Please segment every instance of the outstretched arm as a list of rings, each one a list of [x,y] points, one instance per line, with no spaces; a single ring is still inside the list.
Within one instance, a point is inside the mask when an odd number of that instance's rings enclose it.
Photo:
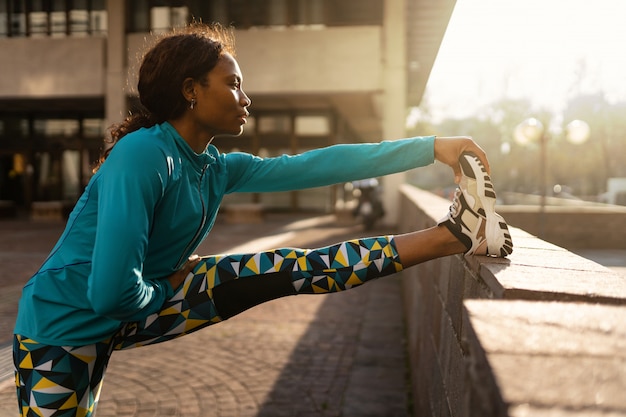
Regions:
[[[323,186],[388,175],[431,164],[434,162],[434,136],[429,136],[376,143],[340,144],[309,151],[296,155],[286,155],[270,158],[261,158],[245,153],[231,153],[225,155],[229,178],[229,182],[226,192],[265,192],[286,191]]]

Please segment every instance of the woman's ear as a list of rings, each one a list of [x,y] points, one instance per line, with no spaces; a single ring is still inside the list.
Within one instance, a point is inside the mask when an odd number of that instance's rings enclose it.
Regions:
[[[190,77],[188,77],[183,81],[182,86],[182,93],[186,101],[191,102],[193,98],[194,99],[196,98],[195,85],[196,83],[194,79]]]

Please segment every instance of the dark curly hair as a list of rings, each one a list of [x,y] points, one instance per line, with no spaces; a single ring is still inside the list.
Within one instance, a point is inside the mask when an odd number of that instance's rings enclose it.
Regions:
[[[126,119],[110,128],[110,139],[106,140],[105,146],[94,173],[108,156],[113,146],[126,135],[143,127],[149,127],[181,116],[189,104],[181,93],[184,79],[191,78],[199,82],[205,82],[207,73],[215,67],[221,55],[226,52],[235,55],[234,36],[231,28],[225,28],[218,24],[209,25],[198,23],[193,23],[183,29],[179,29],[161,37],[144,55],[140,66],[137,88],[141,105],[139,110],[129,115]]]

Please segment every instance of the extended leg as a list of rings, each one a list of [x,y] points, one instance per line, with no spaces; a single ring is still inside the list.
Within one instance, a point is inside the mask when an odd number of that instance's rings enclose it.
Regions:
[[[349,241],[314,250],[286,248],[251,254],[221,255],[204,258],[174,296],[164,304],[163,309],[140,322],[128,323],[120,332],[116,349],[121,349],[160,342],[184,335],[221,321],[261,303],[288,295],[303,293],[315,294],[340,291],[360,285],[369,280],[401,271],[402,266],[392,237],[381,236]]]

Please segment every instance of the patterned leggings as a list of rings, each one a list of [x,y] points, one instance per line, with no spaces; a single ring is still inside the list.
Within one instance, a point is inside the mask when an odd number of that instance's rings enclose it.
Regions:
[[[19,409],[22,416],[91,416],[96,407],[104,375],[110,356],[113,351],[163,342],[198,330],[231,317],[246,309],[272,299],[295,294],[323,294],[352,288],[372,279],[399,272],[402,268],[392,236],[383,236],[349,241],[314,250],[280,249],[253,254],[205,256],[171,299],[165,302],[161,310],[141,321],[124,324],[116,334],[102,342],[78,347],[44,345],[16,334],[13,349]]]

